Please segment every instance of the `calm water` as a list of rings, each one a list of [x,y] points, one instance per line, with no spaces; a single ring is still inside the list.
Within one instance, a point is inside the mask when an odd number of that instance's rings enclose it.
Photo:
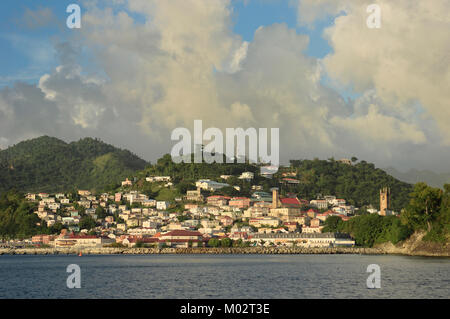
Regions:
[[[212,298],[450,298],[450,259],[394,256],[324,255],[197,255],[93,256],[56,256],[0,256],[0,298]],[[68,289],[66,285],[67,274],[66,267],[70,264],[78,264],[81,269],[81,289]],[[369,274],[366,271],[368,264],[378,264],[381,268],[381,289],[368,289],[365,284]]]

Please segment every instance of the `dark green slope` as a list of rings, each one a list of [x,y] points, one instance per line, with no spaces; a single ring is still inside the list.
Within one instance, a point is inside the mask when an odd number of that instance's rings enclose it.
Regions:
[[[119,182],[125,177],[145,168],[147,162],[126,150],[122,150],[96,139],[86,138],[68,144],[56,138],[45,136],[22,142],[0,152],[0,192],[13,188],[22,191],[42,191],[46,192],[67,191],[75,188],[94,189],[101,189],[107,185]]]
[[[335,195],[339,198],[344,198],[351,204],[361,207],[369,204],[379,208],[379,190],[384,187],[391,187],[391,208],[398,212],[409,203],[409,195],[412,191],[413,185],[401,181],[391,176],[381,169],[376,168],[374,164],[363,161],[349,165],[333,160],[290,160],[290,167],[282,167],[271,181],[259,175],[259,167],[249,164],[229,164],[183,163],[177,164],[172,161],[170,155],[166,154],[153,165],[147,167],[145,171],[138,174],[139,177],[151,175],[167,175],[172,177],[175,182],[181,181],[193,184],[198,178],[207,178],[220,180],[220,175],[225,174],[238,175],[244,171],[251,171],[255,173],[255,179],[250,183],[234,178],[228,179],[226,182],[232,185],[237,185],[241,187],[241,195],[249,195],[251,191],[251,184],[257,184],[262,185],[265,191],[270,191],[270,188],[275,186],[280,188],[283,195],[287,193],[295,193],[300,198],[311,200],[321,195]],[[296,174],[292,177],[300,182],[296,185],[287,185],[282,182],[283,172],[291,172]]]

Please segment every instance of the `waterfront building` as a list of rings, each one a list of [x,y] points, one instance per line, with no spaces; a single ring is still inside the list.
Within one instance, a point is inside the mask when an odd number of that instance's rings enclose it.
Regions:
[[[289,232],[287,233],[260,233],[252,235],[250,241],[257,244],[268,243],[272,243],[276,245],[294,244],[298,246],[311,247],[335,247],[342,246],[351,247],[355,245],[355,241],[347,234],[337,233],[297,233]]]

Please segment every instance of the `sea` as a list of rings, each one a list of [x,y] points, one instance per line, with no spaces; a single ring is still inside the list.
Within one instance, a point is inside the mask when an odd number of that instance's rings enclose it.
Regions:
[[[352,299],[361,298],[421,298],[444,299],[450,298],[450,258],[416,257],[389,255],[82,255],[48,255],[44,256],[26,255],[1,255],[0,260],[0,298],[49,298],[96,298],[205,299],[213,298],[224,299],[262,299],[285,298],[289,299],[330,298]],[[373,276],[379,274],[379,288],[368,288],[368,280],[374,284]],[[79,269],[79,276],[74,280],[73,268]],[[71,288],[74,282],[79,282],[80,288]],[[380,270],[375,275],[374,269]]]

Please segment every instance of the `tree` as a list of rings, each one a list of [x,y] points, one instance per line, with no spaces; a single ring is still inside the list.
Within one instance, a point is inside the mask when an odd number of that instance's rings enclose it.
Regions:
[[[220,243],[222,247],[229,247],[233,244],[232,243],[231,239],[227,238],[223,238]]]
[[[213,247],[218,247],[220,245],[220,241],[216,238],[211,238],[208,242],[208,246]]]
[[[95,211],[95,213],[99,219],[103,219],[107,216],[106,211],[102,206],[98,206]]]
[[[411,195],[411,199],[409,204],[402,215],[403,222],[410,225],[415,229],[425,229],[430,232],[432,223],[437,217],[440,211],[441,202],[443,193],[441,189],[431,187],[426,184],[421,182],[416,184]]]
[[[324,223],[324,227],[322,230],[323,233],[328,232],[338,232],[340,224],[342,224],[342,220],[340,217],[336,216],[331,216],[327,218]]]
[[[91,216],[87,215],[83,217],[82,217],[79,223],[79,225],[80,229],[84,229],[91,230],[91,229],[96,227],[96,222]]]

